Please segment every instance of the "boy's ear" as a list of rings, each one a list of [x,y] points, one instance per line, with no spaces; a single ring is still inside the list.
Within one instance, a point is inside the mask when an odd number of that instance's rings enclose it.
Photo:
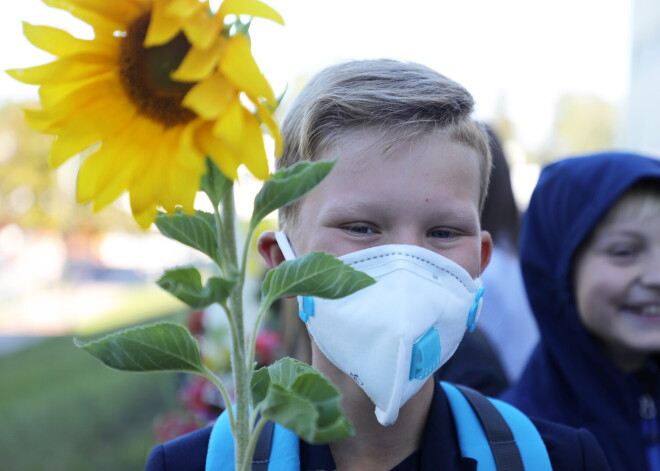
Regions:
[[[488,265],[490,261],[492,253],[493,247],[492,237],[488,231],[481,231],[481,263],[480,272],[482,273]]]
[[[269,268],[274,268],[286,260],[275,238],[275,235],[273,231],[268,231],[260,234],[258,241],[258,250]]]

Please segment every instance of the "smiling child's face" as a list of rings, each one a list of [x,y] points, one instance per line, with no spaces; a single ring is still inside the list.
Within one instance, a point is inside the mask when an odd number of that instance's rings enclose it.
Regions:
[[[320,250],[338,256],[375,246],[387,244],[406,244],[420,246],[442,255],[459,264],[475,279],[488,263],[491,250],[490,235],[481,232],[479,218],[479,157],[473,148],[451,141],[443,133],[428,133],[411,142],[399,143],[386,151],[376,132],[366,127],[344,133],[336,145],[322,153],[320,160],[339,159],[334,168],[322,183],[303,198],[296,227],[288,233],[297,256]]]
[[[609,356],[625,371],[632,371],[641,367],[645,358],[652,353],[660,352],[660,212],[650,216],[617,218],[607,222],[598,227],[577,260],[574,280],[577,305],[581,321],[596,338]]]

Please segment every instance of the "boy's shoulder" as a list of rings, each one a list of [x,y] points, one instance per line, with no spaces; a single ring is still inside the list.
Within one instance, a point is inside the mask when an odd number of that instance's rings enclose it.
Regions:
[[[565,470],[606,471],[610,469],[602,449],[594,435],[586,429],[577,429],[554,422],[538,418],[531,418],[532,422],[540,433],[549,455],[552,464],[553,470],[558,471]]]
[[[606,471],[610,469],[600,446],[594,436],[585,429],[576,429],[543,419],[532,418],[531,420],[539,432],[547,450],[554,471]],[[145,471],[204,471],[207,452],[212,427],[209,426],[158,446],[151,452]],[[447,420],[448,405],[445,395],[441,392],[442,388],[436,387],[433,402],[424,435],[422,446],[422,455],[429,455],[423,462],[442,462],[447,457],[435,456],[447,447],[438,447],[436,441],[454,437],[450,440],[457,445],[454,430],[444,430],[453,426],[453,420]],[[458,465],[457,470],[469,469],[468,460],[462,460],[463,466]]]
[[[204,471],[209,440],[212,428],[212,425],[207,427],[197,430],[155,447],[151,452],[144,471]]]

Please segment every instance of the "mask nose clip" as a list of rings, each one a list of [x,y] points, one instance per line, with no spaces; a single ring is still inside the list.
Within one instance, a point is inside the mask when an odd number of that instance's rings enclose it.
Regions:
[[[483,302],[483,295],[485,288],[482,286],[477,292],[475,299],[470,309],[467,322],[467,327],[469,332],[473,332],[476,327],[479,313],[481,309]]]
[[[314,316],[314,301],[313,297],[305,296],[301,296],[301,302],[299,302],[299,309],[298,313],[301,320],[306,323],[310,317]]]
[[[439,334],[436,328],[432,327],[421,337],[414,343],[412,352],[411,367],[409,378],[412,379],[424,380],[436,370],[440,362],[440,355],[441,351],[440,338]]]

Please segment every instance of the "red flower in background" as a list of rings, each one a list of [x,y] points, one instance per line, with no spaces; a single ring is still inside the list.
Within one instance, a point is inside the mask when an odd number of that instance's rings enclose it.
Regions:
[[[255,350],[257,365],[258,369],[260,367],[267,366],[278,360],[281,356],[280,348],[282,343],[281,337],[279,333],[271,330],[267,330],[260,333],[257,337]]]

